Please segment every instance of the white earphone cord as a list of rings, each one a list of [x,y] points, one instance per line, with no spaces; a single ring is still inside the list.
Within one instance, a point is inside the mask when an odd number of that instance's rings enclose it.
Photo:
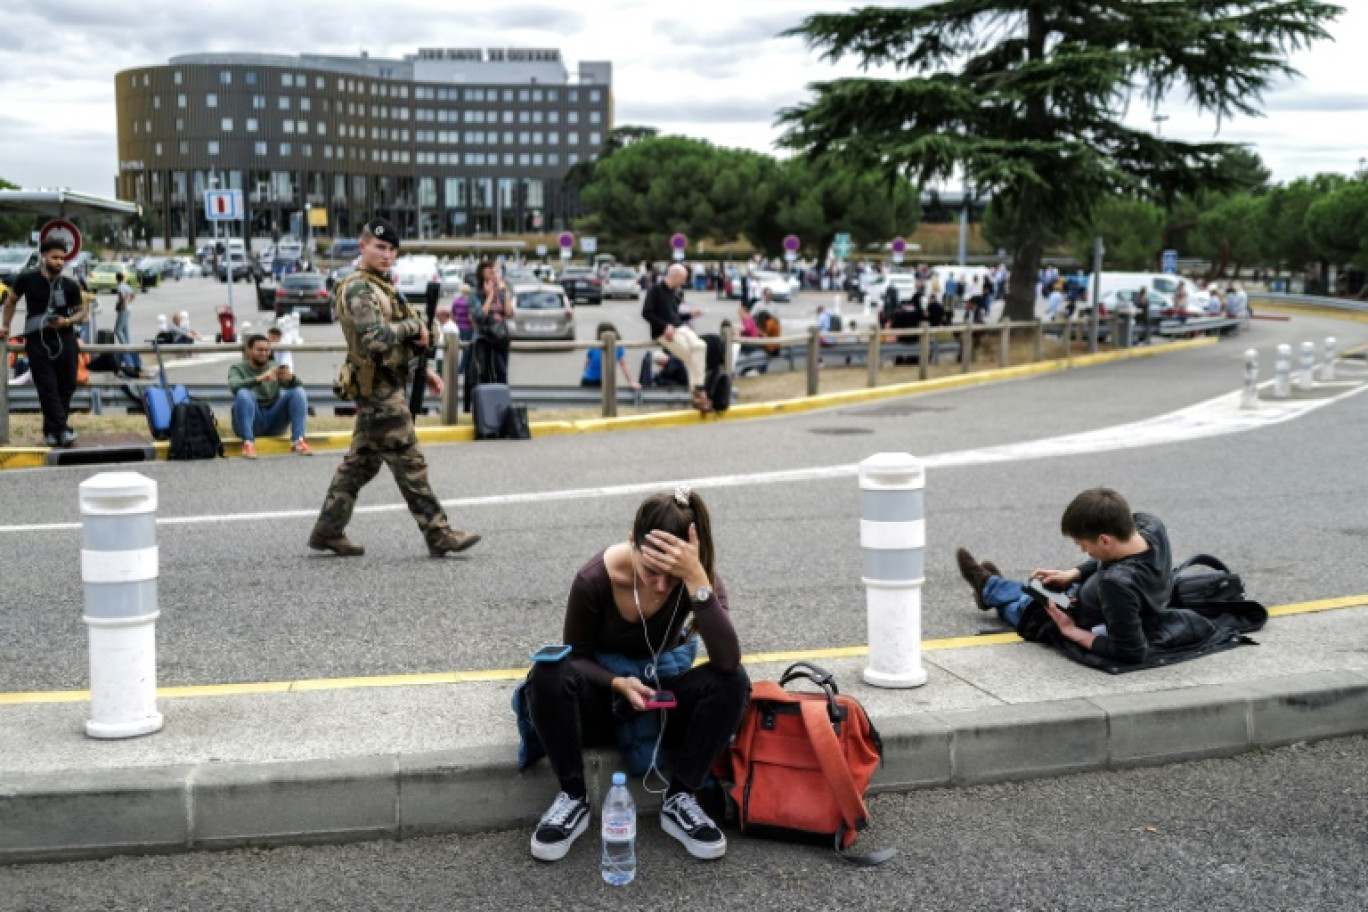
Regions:
[[[647,676],[651,678],[654,686],[659,689],[660,683],[658,668],[659,655],[663,652],[676,616],[683,592],[682,581],[676,591],[676,597],[661,645],[658,650],[652,647],[645,617],[641,609],[637,582],[638,576],[634,558],[632,562],[634,603],[643,629],[643,637],[651,658],[651,663],[647,670]],[[669,715],[665,709],[660,709],[660,730],[653,748],[651,763],[642,778],[642,788],[650,794],[663,795],[668,791],[669,781],[658,768],[659,752]],[[651,788],[650,781],[652,774],[664,785],[659,789]]]

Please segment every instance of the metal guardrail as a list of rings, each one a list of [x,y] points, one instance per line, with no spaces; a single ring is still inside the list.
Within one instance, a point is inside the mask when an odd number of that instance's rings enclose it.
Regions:
[[[1361,313],[1368,312],[1368,302],[1358,300],[1311,295],[1270,292],[1250,292],[1249,296],[1252,302],[1263,301],[1272,305],[1282,304],[1323,308]]]

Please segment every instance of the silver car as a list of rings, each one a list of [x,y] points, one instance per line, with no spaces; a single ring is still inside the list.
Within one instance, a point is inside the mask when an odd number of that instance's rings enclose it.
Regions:
[[[512,317],[508,322],[509,338],[524,340],[575,340],[575,328],[573,307],[563,288],[552,284],[520,284],[512,287],[511,291],[514,304]]]
[[[634,299],[638,297],[640,286],[636,272],[630,268],[614,267],[608,270],[603,290],[603,297],[608,298],[624,297]]]

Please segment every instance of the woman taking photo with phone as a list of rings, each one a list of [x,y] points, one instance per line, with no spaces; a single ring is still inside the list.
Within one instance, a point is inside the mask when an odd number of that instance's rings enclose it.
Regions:
[[[658,748],[673,749],[673,763],[661,810],[661,827],[698,859],[716,859],[726,852],[726,838],[693,798],[716,758],[725,750],[747,704],[750,686],[730,616],[726,590],[714,567],[715,554],[708,511],[699,494],[682,487],[649,497],[639,506],[628,540],[607,547],[581,568],[571,586],[564,623],[565,658],[536,661],[525,685],[526,702],[535,736],[546,753],[561,790],[542,817],[530,841],[533,857],[550,862],[564,857],[590,820],[582,748],[618,744],[627,752],[627,767],[658,766]],[[692,665],[697,645],[694,630],[707,649],[708,662]],[[637,722],[660,722],[657,731],[643,732]]]

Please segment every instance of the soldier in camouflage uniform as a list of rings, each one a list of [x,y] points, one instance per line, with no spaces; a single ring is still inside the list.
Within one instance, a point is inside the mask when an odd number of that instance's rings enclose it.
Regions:
[[[479,541],[479,535],[452,530],[428,480],[428,471],[408,408],[404,384],[413,350],[429,345],[429,334],[421,316],[397,294],[385,277],[399,247],[399,234],[387,220],[375,217],[361,231],[361,268],[338,283],[333,298],[348,346],[347,367],[351,395],[358,406],[352,445],[333,478],[308,543],[310,548],[331,551],[342,556],[359,556],[365,550],[344,535],[360,491],[378,472],[382,462],[387,463],[434,557],[465,550]],[[434,395],[441,392],[441,379],[431,371],[425,379]]]

